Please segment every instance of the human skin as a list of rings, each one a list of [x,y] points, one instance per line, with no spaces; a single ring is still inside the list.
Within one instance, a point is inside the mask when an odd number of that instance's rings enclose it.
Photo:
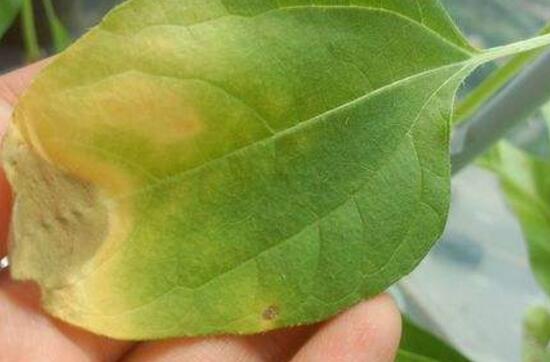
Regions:
[[[232,336],[178,339],[157,342],[139,343],[122,342],[98,336],[63,323],[44,314],[40,306],[40,292],[32,282],[17,282],[10,278],[9,269],[0,271],[0,361],[20,362],[49,361],[55,362],[72,361],[134,361],[138,362],[179,361],[231,361],[248,362],[271,361],[308,361],[345,362],[349,361],[388,362],[394,361],[401,334],[401,317],[391,297],[385,295],[363,302],[329,321],[310,326],[282,330],[251,336],[236,337]],[[17,100],[37,72],[44,66],[45,62],[41,62],[0,77],[0,134],[4,133]],[[0,171],[0,259],[7,255],[9,222],[12,196],[4,174]]]

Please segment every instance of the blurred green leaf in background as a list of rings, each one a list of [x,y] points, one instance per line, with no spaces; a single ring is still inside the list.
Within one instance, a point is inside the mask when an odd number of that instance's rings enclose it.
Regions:
[[[69,33],[65,27],[58,18],[51,0],[42,0],[43,5],[45,10],[47,19],[49,24],[52,40],[55,52],[60,52],[66,48],[70,45],[72,41],[71,37]]]
[[[440,339],[417,326],[407,318],[403,318],[403,333],[398,355],[396,362],[433,362],[437,361],[446,362],[468,362],[469,360],[449,345]]]
[[[36,6],[37,1],[29,0],[0,0],[0,40],[13,25],[19,14],[21,17],[21,28],[22,44],[25,50],[25,57],[27,62],[32,62],[40,59],[48,54],[47,50],[50,48],[47,44],[42,43],[46,40],[41,35],[37,25],[36,16],[41,17],[46,21],[46,25],[51,37],[47,43],[51,43],[51,49],[54,53],[58,53],[68,47],[72,41],[71,35],[58,16],[55,8],[51,0],[41,0],[41,6]]]
[[[523,362],[545,362],[550,361],[550,313],[545,307],[534,307],[527,312],[524,324],[524,334],[523,357]]]
[[[42,52],[38,42],[35,21],[33,1],[31,0],[23,0],[21,13],[23,36],[27,60],[29,62],[33,62],[39,60],[42,56]]]
[[[0,40],[5,33],[10,27],[16,18],[21,8],[23,0],[0,0]]]
[[[507,142],[502,142],[491,154],[485,164],[498,175],[507,200],[518,218],[527,242],[532,269],[538,282],[548,295],[550,295],[550,161],[531,155]]]
[[[466,120],[477,112],[481,107],[501,90],[504,86],[524,69],[526,65],[530,64],[538,57],[546,51],[543,49],[538,49],[533,51],[519,54],[515,56],[498,69],[493,72],[478,86],[469,93],[456,107],[453,121],[454,125]],[[538,33],[541,35],[550,33],[550,22]]]
[[[498,176],[506,198],[519,220],[528,248],[531,266],[536,279],[544,291],[550,296],[550,159],[527,153],[508,142],[503,141],[481,160],[481,164],[495,172]],[[530,308],[526,315],[524,327],[523,362],[545,362],[550,361],[550,312],[544,307]],[[550,127],[550,102],[541,111]]]

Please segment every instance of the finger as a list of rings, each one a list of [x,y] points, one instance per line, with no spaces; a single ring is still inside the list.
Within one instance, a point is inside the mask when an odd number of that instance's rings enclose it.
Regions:
[[[6,270],[0,276],[0,361],[57,362],[73,361],[92,362],[105,362],[116,361],[131,348],[131,344],[126,342],[119,342],[100,337],[54,320],[44,315],[40,310],[38,289],[32,283],[18,283],[10,280]]]
[[[0,77],[0,139],[4,134],[11,116],[13,108],[17,100],[30,83],[32,79],[36,74],[49,60],[45,60],[14,72],[4,75]],[[11,192],[4,173],[0,170],[0,259],[7,255],[7,241],[8,227],[11,214]]]
[[[18,283],[10,279],[7,271],[0,273],[0,359],[8,361],[80,361],[101,362],[116,361],[131,347],[130,343],[113,341],[106,338],[100,337],[57,321],[43,314],[40,308],[40,297],[38,289],[32,283]],[[11,115],[12,108],[38,71],[48,62],[44,61],[0,77],[0,130],[5,129]],[[0,258],[6,254],[6,236],[9,220],[9,212],[11,208],[10,191],[3,173],[0,172]]]
[[[4,173],[0,168],[0,260],[7,255],[7,245],[9,225],[11,214],[11,191]],[[11,111],[8,107],[2,104],[1,97],[0,100],[0,139],[2,138],[6,128],[8,119]]]
[[[129,362],[177,362],[181,361],[198,362],[222,361],[239,362],[277,362],[289,360],[316,330],[317,326],[310,326],[265,333],[260,335],[244,337],[229,337],[195,338],[162,342],[157,342],[140,345],[123,360]]]
[[[318,361],[335,362],[359,361],[380,362],[393,362],[399,345],[401,330],[401,317],[395,304],[390,296],[382,296],[360,304],[324,325],[316,335],[312,337],[296,355],[292,362]]]
[[[30,84],[35,75],[46,65],[52,60],[50,59],[46,59],[28,66],[6,74],[0,77],[0,98],[11,107],[15,105],[18,99]]]

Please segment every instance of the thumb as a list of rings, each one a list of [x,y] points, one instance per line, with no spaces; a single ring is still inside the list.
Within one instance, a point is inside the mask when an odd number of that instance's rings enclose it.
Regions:
[[[0,75],[0,140],[3,138],[13,111],[13,107],[19,97],[29,85],[32,79],[51,59],[47,59],[4,75]],[[0,260],[7,255],[9,225],[11,214],[11,190],[4,174],[0,167]]]
[[[5,176],[4,172],[0,170],[0,260],[7,255],[7,242],[8,238],[9,222],[11,214],[11,191]],[[12,105],[0,97],[0,138],[3,137],[7,128],[9,120],[13,111]]]

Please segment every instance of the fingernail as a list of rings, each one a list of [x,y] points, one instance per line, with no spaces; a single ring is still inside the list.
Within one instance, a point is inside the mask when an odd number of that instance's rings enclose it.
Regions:
[[[13,107],[7,102],[1,99],[0,100],[0,136],[4,134],[8,124],[10,118],[11,118],[13,111]]]

